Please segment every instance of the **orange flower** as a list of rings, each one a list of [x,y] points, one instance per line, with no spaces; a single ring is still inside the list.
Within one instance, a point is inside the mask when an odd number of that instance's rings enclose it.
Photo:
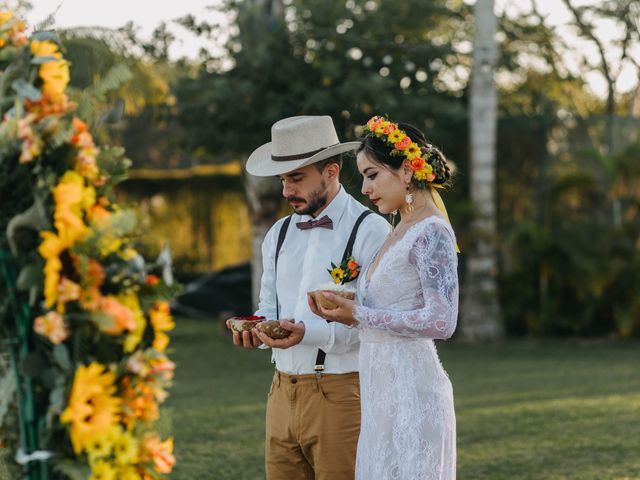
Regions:
[[[111,218],[112,214],[100,204],[96,204],[89,210],[88,214],[90,222],[99,227],[104,227],[109,219]]]
[[[347,268],[353,271],[353,270],[357,270],[359,265],[358,264],[355,260],[349,260],[347,263]]]
[[[81,287],[76,283],[68,279],[63,277],[58,285],[58,304],[59,310],[64,310],[64,304],[68,302],[78,300],[81,295]]]
[[[173,438],[170,438],[163,442],[156,433],[150,433],[145,436],[142,445],[141,459],[144,461],[151,461],[156,471],[163,474],[167,474],[171,472],[175,463],[175,458],[173,455]]]
[[[99,304],[99,310],[111,317],[112,323],[111,325],[100,325],[101,330],[106,333],[112,335],[118,335],[125,330],[131,331],[135,329],[136,324],[133,312],[114,297],[110,296],[100,297]]]
[[[68,337],[69,331],[61,315],[56,312],[50,311],[46,315],[37,317],[34,322],[34,331],[39,334],[49,339],[54,344],[60,344]]]
[[[410,138],[411,137],[405,136],[403,139],[398,142],[394,144],[394,148],[402,152],[410,146],[412,142]]]
[[[159,411],[154,390],[151,386],[140,379],[136,379],[134,384],[129,377],[125,377],[122,381],[122,391],[121,396],[123,403],[123,419],[129,429],[131,429],[136,421],[152,422],[158,419],[159,415]]]
[[[385,135],[389,135],[389,134],[397,129],[396,125],[392,123],[389,123],[384,127],[383,132]]]
[[[423,169],[426,165],[426,161],[421,157],[418,157],[411,160],[411,167],[414,171],[418,171]]]
[[[374,131],[378,124],[382,121],[381,117],[377,116],[373,116],[367,123],[367,127],[370,131]]]
[[[158,284],[160,281],[159,277],[155,275],[151,274],[148,274],[145,279],[145,283],[150,286],[154,286]]]

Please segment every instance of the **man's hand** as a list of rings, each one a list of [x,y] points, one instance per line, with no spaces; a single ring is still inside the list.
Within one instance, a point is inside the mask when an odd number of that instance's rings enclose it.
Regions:
[[[312,312],[326,320],[337,322],[349,326],[354,326],[357,322],[353,315],[353,309],[355,302],[352,300],[346,299],[338,295],[326,292],[320,293],[328,300],[337,305],[336,309],[327,309],[316,303],[314,298],[310,295],[308,295],[308,303]]]
[[[305,332],[305,328],[304,323],[293,323],[287,320],[280,320],[280,325],[284,328],[292,332],[286,339],[273,339],[262,332],[259,331],[254,327],[251,332],[253,335],[257,335],[258,340],[270,347],[275,348],[286,349],[298,344],[304,336]]]
[[[233,344],[237,346],[242,347],[249,349],[255,348],[259,346],[263,343],[256,335],[255,328],[250,331],[245,331],[241,334],[238,332],[232,330],[231,327],[230,318],[226,322],[227,328],[233,332]]]

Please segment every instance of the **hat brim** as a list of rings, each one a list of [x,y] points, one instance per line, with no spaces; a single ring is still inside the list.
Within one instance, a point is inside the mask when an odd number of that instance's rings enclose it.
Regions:
[[[245,167],[247,172],[255,176],[272,176],[285,174],[328,158],[340,154],[355,150],[359,147],[360,142],[347,142],[332,146],[325,149],[308,158],[299,160],[285,161],[276,161],[272,160],[271,153],[272,142],[268,142],[255,150],[248,159]]]

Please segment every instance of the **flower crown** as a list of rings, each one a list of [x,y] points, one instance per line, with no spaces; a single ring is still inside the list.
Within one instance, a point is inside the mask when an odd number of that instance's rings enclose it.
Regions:
[[[365,136],[370,136],[378,138],[393,148],[390,153],[393,156],[404,156],[409,162],[416,183],[419,188],[426,188],[428,184],[434,181],[436,177],[433,167],[429,162],[432,156],[428,153],[424,155],[419,145],[411,140],[409,136],[394,123],[381,116],[374,116],[365,124]]]

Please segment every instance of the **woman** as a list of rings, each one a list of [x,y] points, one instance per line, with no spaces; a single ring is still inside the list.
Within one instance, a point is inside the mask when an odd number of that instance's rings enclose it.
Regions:
[[[450,338],[455,330],[458,310],[457,258],[455,237],[440,198],[434,188],[443,186],[451,178],[445,157],[428,142],[420,131],[409,125],[392,123],[381,117],[373,117],[365,127],[366,135],[357,153],[358,168],[363,176],[362,190],[383,214],[400,212],[401,219],[383,245],[358,286],[357,303],[332,294],[324,295],[339,307],[327,310],[310,301],[311,308],[323,318],[359,328],[361,344],[359,360],[361,389],[362,423],[357,452],[356,478],[363,480],[399,479],[404,480],[428,479],[451,480],[456,476],[456,430],[452,386],[440,363],[433,340]]]

